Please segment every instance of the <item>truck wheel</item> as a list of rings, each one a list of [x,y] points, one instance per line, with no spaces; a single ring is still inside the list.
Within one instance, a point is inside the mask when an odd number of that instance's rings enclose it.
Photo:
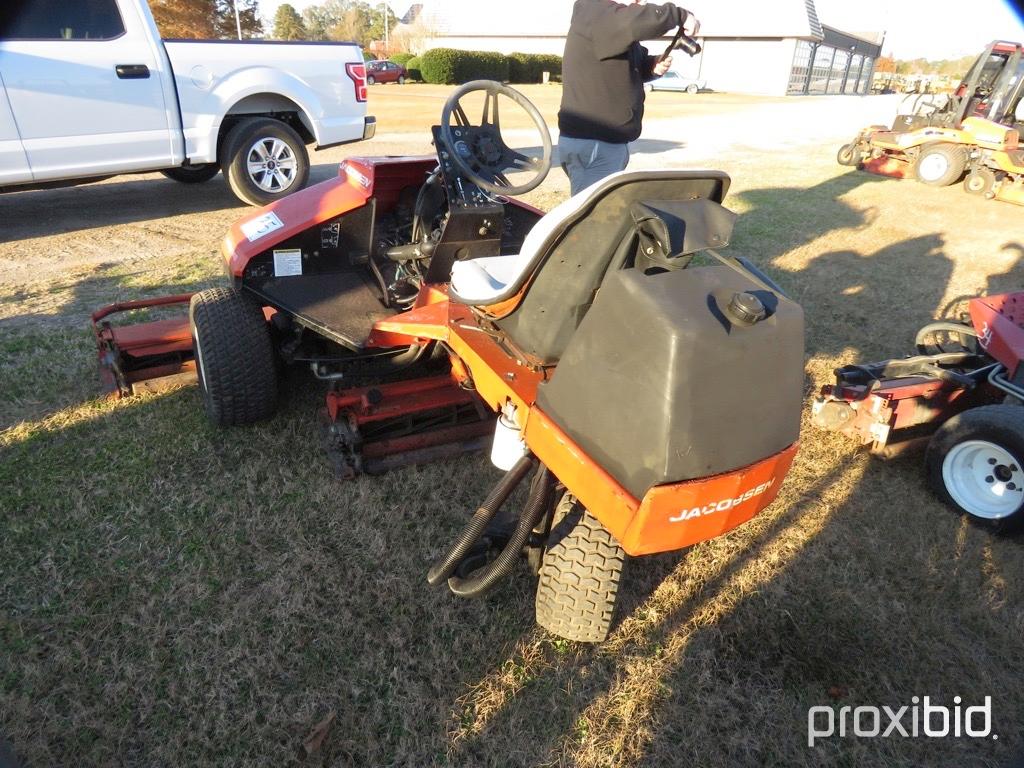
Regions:
[[[535,611],[537,623],[552,633],[571,640],[585,642],[602,642],[607,638],[612,622],[625,553],[613,536],[570,494],[566,493],[558,504],[539,572],[539,581],[536,594]]]
[[[963,175],[967,162],[967,153],[964,146],[946,143],[934,143],[923,148],[914,164],[914,173],[918,181],[931,186],[947,186],[954,183]]]
[[[189,316],[198,377],[205,412],[211,421],[220,426],[243,425],[269,418],[275,410],[277,397],[277,370],[269,329],[260,307],[234,288],[214,288],[197,293],[191,300]]]
[[[1020,527],[1024,520],[1024,406],[1006,404],[997,404],[970,409],[950,419],[932,437],[926,455],[926,468],[929,484],[942,500],[960,514],[966,514],[972,522],[995,532],[1004,532]]]
[[[695,84],[691,84],[686,87],[686,93],[691,95],[695,95],[699,93],[699,87]]]
[[[304,187],[309,176],[309,158],[304,142],[295,130],[283,122],[266,117],[240,122],[230,130],[224,143],[227,151],[223,161],[223,169],[231,190],[240,200],[251,205],[265,205]]]
[[[837,161],[840,165],[852,167],[859,165],[859,153],[855,144],[851,143],[841,146],[837,153]]]
[[[162,175],[177,182],[188,184],[204,183],[215,177],[221,168],[215,163],[208,163],[199,165],[171,168],[161,171]]]

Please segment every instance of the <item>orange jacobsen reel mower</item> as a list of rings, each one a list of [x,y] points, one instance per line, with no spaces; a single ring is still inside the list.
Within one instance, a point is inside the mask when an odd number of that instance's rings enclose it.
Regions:
[[[538,574],[536,620],[554,633],[580,641],[602,641],[609,632],[624,556],[676,550],[719,535],[754,517],[774,499],[797,449],[803,382],[803,318],[801,309],[749,262],[717,254],[730,240],[734,215],[722,206],[730,178],[717,171],[623,172],[607,178],[546,214],[508,198],[536,188],[551,167],[552,142],[539,112],[521,94],[497,83],[476,81],[453,92],[433,133],[437,157],[348,159],[334,178],[255,211],[233,225],[222,244],[231,284],[191,296],[189,318],[151,327],[97,325],[102,359],[121,392],[128,392],[154,368],[159,375],[197,369],[206,414],[219,425],[244,424],[269,417],[276,407],[280,363],[309,366],[325,383],[328,450],[343,477],[488,447],[504,475],[427,577],[462,596],[481,596],[510,571],[524,551]],[[498,99],[526,110],[537,133],[533,151],[511,149],[502,137]],[[529,475],[529,496],[517,521],[498,532],[494,523],[500,507]],[[483,95],[481,123],[471,124],[465,103]],[[194,360],[182,348],[190,337]]]

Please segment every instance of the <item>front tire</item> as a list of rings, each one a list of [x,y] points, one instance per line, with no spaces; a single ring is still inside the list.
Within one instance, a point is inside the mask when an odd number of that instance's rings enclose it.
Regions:
[[[295,130],[285,123],[268,117],[242,121],[232,128],[223,144],[227,149],[223,169],[231,190],[240,200],[251,205],[265,205],[304,187],[309,177],[309,157],[303,140]]]
[[[366,79],[367,85],[374,85],[376,82],[375,77],[372,75],[368,75]]]
[[[966,168],[967,160],[967,152],[964,146],[946,143],[936,143],[923,147],[914,164],[914,173],[918,181],[927,185],[939,187],[949,186],[958,180],[963,174]]]
[[[685,89],[687,93],[691,95],[695,95],[699,93],[699,87],[695,84],[690,84]]]
[[[929,484],[938,496],[956,512],[967,515],[971,522],[995,532],[1004,532],[1019,528],[1024,522],[1024,408],[1018,405],[998,404],[971,409],[949,419],[933,436],[926,453],[926,468]]]
[[[197,372],[204,409],[210,421],[219,426],[233,426],[249,424],[266,419],[273,415],[277,399],[277,369],[269,329],[261,308],[235,288],[214,288],[197,293],[191,300],[189,315]]]
[[[570,640],[593,643],[602,642],[607,638],[613,621],[621,575],[625,559],[625,552],[609,531],[570,494],[566,493],[558,504],[540,568],[535,607],[536,622],[552,633]]]
[[[963,183],[964,189],[967,193],[979,195],[989,198],[992,196],[996,181],[995,173],[987,168],[977,168],[967,175]]]
[[[221,168],[215,163],[208,163],[199,165],[187,166],[165,169],[161,171],[162,175],[170,179],[180,183],[191,184],[203,183],[208,181],[215,177]]]
[[[404,85],[406,81],[406,80],[405,76],[401,75],[397,78],[397,83],[400,85]]]
[[[859,153],[855,144],[850,143],[842,146],[837,153],[837,162],[843,166],[854,167],[858,165],[859,161]]]

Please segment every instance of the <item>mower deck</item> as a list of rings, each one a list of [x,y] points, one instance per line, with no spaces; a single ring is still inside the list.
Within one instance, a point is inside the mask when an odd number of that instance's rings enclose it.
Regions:
[[[354,271],[328,274],[315,274],[268,279],[253,289],[254,293],[293,317],[296,322],[354,351],[361,351],[375,323],[393,315],[395,310],[385,308],[379,298],[379,291],[361,274]]]

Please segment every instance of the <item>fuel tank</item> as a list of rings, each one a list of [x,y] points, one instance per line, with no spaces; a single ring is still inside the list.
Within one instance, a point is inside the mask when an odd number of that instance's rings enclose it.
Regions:
[[[753,278],[725,266],[695,266],[673,271],[626,269],[609,274],[585,318],[570,340],[552,378],[540,387],[537,405],[594,460],[638,500],[652,487],[730,472],[782,451],[798,439],[802,403],[804,358],[803,313],[799,305]]]

